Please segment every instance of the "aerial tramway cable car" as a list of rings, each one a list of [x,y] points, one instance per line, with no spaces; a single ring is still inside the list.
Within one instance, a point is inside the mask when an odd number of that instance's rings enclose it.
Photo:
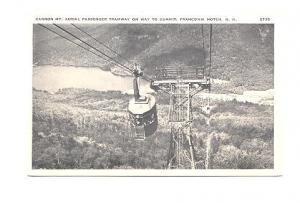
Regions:
[[[149,94],[143,95],[140,94],[139,79],[143,74],[139,66],[135,63],[133,73],[134,77],[133,82],[134,97],[129,101],[128,109],[130,122],[135,139],[139,140],[143,140],[147,137],[155,133],[158,124],[157,117],[156,102],[155,97]]]

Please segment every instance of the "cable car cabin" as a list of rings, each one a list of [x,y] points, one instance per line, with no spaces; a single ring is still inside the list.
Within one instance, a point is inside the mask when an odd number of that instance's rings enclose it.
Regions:
[[[132,130],[136,139],[139,140],[143,140],[147,137],[153,134],[154,134],[157,129],[158,122],[157,121],[157,114],[155,97],[151,95],[145,95],[147,96],[142,96],[138,99],[137,100],[134,98],[129,101],[128,111],[131,125],[133,128]]]
[[[133,82],[134,98],[132,98],[129,102],[128,111],[131,125],[133,128],[135,138],[139,140],[144,140],[146,136],[147,137],[153,134],[157,129],[157,118],[156,101],[154,96],[148,94],[145,96],[141,96],[139,92],[139,77],[142,76],[142,72],[136,64],[133,72],[134,76]]]

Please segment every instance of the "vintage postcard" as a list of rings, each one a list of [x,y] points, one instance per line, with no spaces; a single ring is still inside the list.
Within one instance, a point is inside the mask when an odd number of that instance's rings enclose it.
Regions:
[[[280,175],[281,157],[280,135],[274,132],[274,22],[268,18],[260,18],[252,22],[244,22],[232,17],[200,18],[101,18],[93,17],[55,18],[37,17],[33,24],[32,105],[32,127],[29,175],[36,176],[257,176]]]

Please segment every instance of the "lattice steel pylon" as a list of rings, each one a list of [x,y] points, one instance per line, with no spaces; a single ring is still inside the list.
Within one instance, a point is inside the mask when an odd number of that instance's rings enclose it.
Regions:
[[[165,67],[161,69],[156,69],[156,76],[155,80],[151,82],[151,86],[156,90],[159,89],[170,94],[169,116],[170,132],[170,144],[167,163],[167,168],[187,168],[187,164],[190,168],[195,169],[195,157],[192,137],[192,122],[193,118],[192,111],[192,97],[199,92],[207,89],[210,93],[211,87],[211,77],[210,79],[212,63],[212,25],[209,26],[209,66],[204,65],[200,67]],[[203,39],[202,47],[205,51],[205,44],[204,27],[202,24],[202,41]]]
[[[199,92],[206,89],[210,89],[210,79],[204,75],[204,67],[200,68],[190,67],[185,67],[185,69],[174,67],[168,67],[160,70],[156,75],[156,80],[152,82],[152,86],[162,88],[169,92],[170,98],[168,119],[170,126],[170,143],[167,161],[167,168],[172,169],[172,168],[176,169],[187,168],[195,169],[195,158],[192,135],[192,122],[193,118],[192,111],[192,97]]]

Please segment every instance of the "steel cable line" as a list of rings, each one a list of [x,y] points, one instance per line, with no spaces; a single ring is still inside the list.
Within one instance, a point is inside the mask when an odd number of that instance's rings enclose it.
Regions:
[[[51,29],[44,25],[40,24],[37,24],[40,26],[57,35],[76,45],[89,52],[102,59],[108,62],[112,62],[110,60],[103,57],[103,56],[96,53],[85,47],[78,43],[77,43],[66,37]],[[118,64],[114,64],[116,65],[120,67]],[[128,72],[132,73],[131,71]]]
[[[109,47],[102,42],[98,40],[90,34],[82,29],[82,28],[79,27],[74,24],[70,24],[81,32],[92,38],[94,40],[109,50],[121,58],[130,63],[130,61],[121,55],[120,54]]]
[[[46,26],[45,26],[41,24],[37,24],[40,26],[57,35],[76,45],[93,54],[96,56],[97,56],[106,61],[111,62],[111,61],[98,54],[83,46],[78,43],[77,43],[66,37],[51,29]]]
[[[124,60],[130,63],[130,61],[111,48],[106,45],[102,42],[98,40],[90,34],[77,26],[74,24],[70,24],[81,32],[85,34],[97,42],[102,45],[109,50]],[[149,82],[153,81],[151,80],[153,79],[146,77],[148,76],[142,75],[144,76],[139,76]],[[128,66],[127,68],[129,68]]]
[[[98,54],[83,46],[78,43],[77,43],[66,37],[51,29],[41,24],[37,24],[44,28],[53,33],[59,36],[76,45],[93,54],[97,56],[106,61],[110,62],[112,61],[108,59],[103,57],[103,56]],[[151,81],[153,80],[145,76],[140,76],[144,79],[149,82],[150,81]],[[121,64],[117,63],[114,61],[112,62],[116,64],[114,65],[116,65],[121,68],[123,68],[125,67]],[[133,71],[127,67],[124,69],[132,74]],[[79,38],[74,37],[77,39]]]
[[[210,61],[209,74],[209,78],[210,78],[212,63],[212,57],[211,56],[212,50],[211,46],[212,42],[212,23],[210,26]]]
[[[98,54],[85,47],[80,44],[75,42],[51,29],[41,24],[38,24],[48,30],[65,39],[76,45],[97,56],[106,61],[111,62],[111,61],[116,65],[121,68],[125,68],[124,69],[132,74],[133,74],[133,70],[117,61],[116,61],[109,56],[102,52],[98,49],[82,40],[78,37],[70,32],[59,26],[55,24],[52,25],[54,25],[65,32],[81,42],[85,44],[95,50],[102,54],[100,55]],[[151,83],[153,80],[150,78],[144,75],[140,76],[140,77],[147,81]],[[160,88],[158,88],[162,91],[166,93],[170,94],[169,92]],[[107,58],[104,58],[102,55],[106,56]],[[108,57],[110,59],[107,59]]]
[[[81,42],[85,44],[93,49],[97,51],[108,58],[115,63],[119,65],[119,67],[123,67],[124,68],[128,71],[132,73],[133,73],[133,70],[117,61],[108,55],[104,53],[95,47],[86,42],[82,40],[78,37],[67,30],[56,24],[52,24],[55,26],[67,33]],[[143,75],[141,76],[140,77],[149,82],[153,81],[152,80],[152,79],[147,77]]]
[[[204,66],[203,68],[204,70],[205,75],[207,70],[206,69],[206,55],[205,57],[206,54],[205,49],[205,45],[204,30],[204,26],[202,23],[201,28],[202,40],[202,44],[203,54]]]
[[[212,53],[212,24],[210,24],[210,46],[209,44],[210,48],[210,59],[209,74],[209,84],[211,84],[211,76],[212,62],[212,55],[211,57]],[[208,98],[208,106],[212,105],[211,104],[211,100],[209,96]],[[211,91],[211,85],[209,87],[209,94]]]
[[[204,51],[205,48],[204,35],[204,26],[202,23],[201,27],[202,39],[202,47]]]
[[[95,47],[89,44],[78,37],[67,30],[56,24],[52,24],[57,27],[63,31],[67,33],[81,42],[85,44],[93,49],[97,51],[115,63],[126,69],[132,73],[133,73],[133,70],[132,70],[128,67],[115,60],[111,57],[101,51]]]

